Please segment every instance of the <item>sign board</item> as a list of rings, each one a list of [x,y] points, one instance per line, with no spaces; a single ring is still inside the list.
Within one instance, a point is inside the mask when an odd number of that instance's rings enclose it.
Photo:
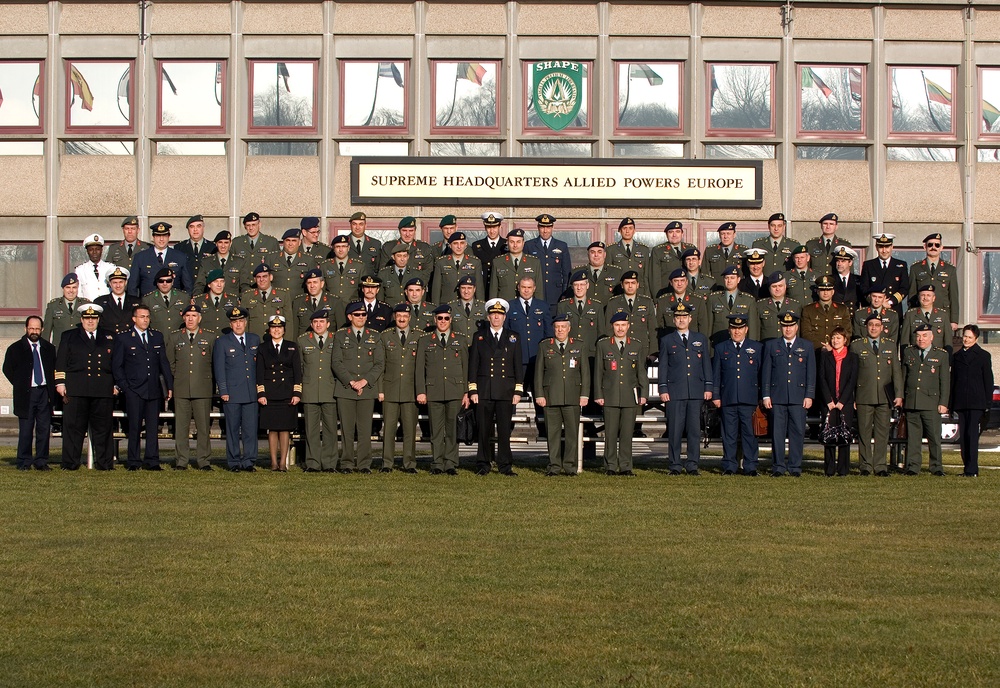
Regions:
[[[645,159],[607,160],[514,158],[466,158],[360,157],[351,160],[351,204],[455,206],[564,206],[761,208],[762,204],[762,161],[654,160]]]

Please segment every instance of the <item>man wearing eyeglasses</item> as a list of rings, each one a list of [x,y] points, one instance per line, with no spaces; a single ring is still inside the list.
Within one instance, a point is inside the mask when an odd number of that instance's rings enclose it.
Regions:
[[[331,251],[331,247],[320,241],[320,218],[313,216],[304,217],[300,220],[301,240],[300,248],[303,253],[314,257],[318,261],[323,261]]]
[[[157,222],[151,226],[153,246],[139,252],[134,257],[128,283],[127,293],[139,297],[156,290],[156,276],[161,269],[168,268],[174,272],[176,278],[175,287],[182,291],[190,291],[193,286],[192,270],[187,255],[174,248],[169,247],[171,225],[166,222]]]
[[[956,267],[941,258],[943,239],[941,233],[933,233],[924,238],[923,242],[926,254],[926,258],[913,264],[910,268],[910,280],[908,294],[911,308],[919,306],[918,289],[923,286],[930,285],[934,287],[936,307],[948,314],[951,332],[958,330],[960,317],[958,291],[954,286],[957,275]],[[948,337],[950,345],[950,332]]]
[[[163,268],[155,274],[156,289],[144,295],[140,301],[149,308],[151,321],[150,327],[162,333],[168,333],[180,328],[182,324],[182,310],[191,302],[188,293],[174,288],[176,283],[175,273],[170,268]]]

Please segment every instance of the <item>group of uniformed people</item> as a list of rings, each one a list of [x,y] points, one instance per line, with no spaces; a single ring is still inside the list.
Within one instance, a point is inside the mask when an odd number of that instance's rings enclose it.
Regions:
[[[288,434],[304,416],[305,471],[371,472],[373,421],[379,403],[383,421],[382,472],[394,469],[398,429],[404,472],[416,472],[415,443],[418,409],[426,405],[432,448],[432,473],[457,473],[456,416],[474,404],[478,426],[477,472],[513,475],[510,439],[513,408],[529,394],[549,446],[548,474],[575,475],[582,412],[604,416],[604,470],[610,475],[633,475],[632,442],[638,416],[647,404],[663,404],[668,425],[670,474],[698,474],[702,407],[709,402],[720,409],[725,473],[757,475],[758,447],[753,413],[767,412],[773,438],[772,475],[800,475],[807,412],[814,401],[833,411],[841,394],[828,395],[816,374],[833,332],[843,332],[859,364],[856,391],[861,474],[887,475],[886,451],[891,408],[902,407],[911,428],[906,473],[920,472],[920,434],[929,438],[932,473],[940,473],[940,415],[950,407],[949,355],[959,316],[954,267],[941,259],[942,236],[934,233],[924,240],[927,257],[911,266],[892,256],[893,235],[876,237],[877,255],[854,273],[855,252],[837,236],[837,215],[821,217],[821,235],[802,244],[787,238],[782,213],[769,217],[769,235],[742,247],[732,221],[719,226],[719,243],[701,251],[684,240],[681,222],[665,225],[666,242],[651,248],[635,241],[635,221],[623,218],[617,243],[591,242],[586,265],[573,265],[568,244],[552,236],[556,218],[546,212],[536,217],[537,236],[527,241],[521,228],[500,237],[501,213],[482,213],[485,237],[470,244],[452,214],[441,219],[442,240],[434,245],[415,239],[416,219],[402,218],[397,241],[383,244],[367,234],[367,215],[358,211],[328,247],[319,241],[319,218],[307,217],[279,239],[263,233],[257,212],[243,217],[245,234],[234,238],[225,230],[208,242],[200,214],[187,221],[188,239],[170,246],[170,223],[151,224],[152,246],[139,241],[137,217],[122,221],[123,240],[108,247],[98,233],[83,241],[89,260],[63,279],[63,292],[30,327],[57,349],[53,369],[30,386],[56,385],[52,401],[63,408],[63,469],[79,468],[84,434],[89,434],[98,469],[112,469],[112,411],[123,397],[129,442],[127,468],[161,470],[156,439],[159,413],[172,398],[177,426],[177,469],[211,469],[209,431],[213,398],[222,399],[229,470],[255,471],[258,423],[269,431],[273,470],[287,470]],[[649,399],[648,365],[658,362],[657,398]],[[188,430],[193,419],[199,440],[192,456]],[[148,440],[139,458],[142,427]]]

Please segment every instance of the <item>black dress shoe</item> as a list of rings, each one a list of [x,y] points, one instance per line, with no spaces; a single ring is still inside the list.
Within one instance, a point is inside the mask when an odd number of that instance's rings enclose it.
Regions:
[[[771,475],[772,478],[778,478],[783,477],[784,473],[778,472],[772,472]]]
[[[315,468],[307,467],[303,468],[303,472],[310,473],[320,472],[320,470]]]
[[[17,470],[20,471],[29,471],[31,470],[31,466],[17,466]]]
[[[415,474],[419,473],[417,468],[410,467],[412,468],[405,468],[404,467],[403,472],[407,474]]]
[[[723,475],[729,476],[734,475],[735,475],[735,471],[727,469],[723,471]]]
[[[353,473],[353,469],[349,468],[342,468],[338,470],[341,474],[345,474],[345,475]]]
[[[42,471],[52,471],[51,467],[46,464],[46,465],[35,466],[35,470]]]
[[[695,470],[689,470],[687,471],[687,475],[692,476],[699,476],[700,474],[699,470],[697,469],[693,469]]]
[[[155,465],[145,466],[144,465],[143,470],[152,471],[162,471],[163,469],[161,465],[157,464]]]
[[[932,475],[940,477],[945,475],[944,471],[942,470],[932,471]]]
[[[606,473],[607,476],[617,476],[618,474],[619,473],[613,470],[607,470]]]
[[[177,465],[173,466],[172,470],[179,471],[183,471],[188,470],[188,466],[182,466]]]
[[[863,470],[859,472],[861,476],[870,476],[871,474],[871,472],[867,470]]]
[[[320,472],[327,473],[338,473],[338,470],[334,468],[324,468],[320,470],[322,471]]]
[[[511,469],[506,469],[508,470],[500,471],[501,475],[503,475],[509,477],[517,477],[517,473]]]
[[[446,475],[453,476],[457,476],[458,474],[458,470],[454,468],[450,468],[445,471]]]
[[[243,473],[244,472],[257,472],[257,468],[252,465],[247,467],[242,468]]]
[[[668,473],[672,476],[678,476],[682,474],[681,470],[675,469],[671,469]]]
[[[72,466],[62,465],[61,464],[60,469],[66,471],[74,471],[79,470],[80,466]]]
[[[477,471],[477,475],[482,476],[486,476],[490,474],[490,469],[486,468],[482,468],[478,470]]]
[[[789,473],[790,476],[794,478],[798,478],[801,477],[801,473],[795,472],[793,473]]]
[[[443,472],[443,470],[439,468],[433,468],[429,471],[431,475],[441,475]]]
[[[758,471],[757,470],[753,470],[743,474],[749,477],[757,477],[758,475]]]
[[[362,468],[357,471],[358,473],[368,475],[372,473],[371,469],[369,468]]]
[[[544,474],[546,478],[547,477],[556,477],[560,475],[560,473],[558,472],[554,472],[548,471]]]
[[[636,474],[631,470],[627,470],[619,473],[620,476],[627,477],[636,477]]]
[[[207,472],[211,472],[214,470],[212,466],[210,465],[211,464],[200,467],[199,470]]]
[[[95,470],[102,471],[111,471],[115,470],[114,466],[104,467],[97,466]]]
[[[392,473],[393,469],[389,467],[383,467],[380,469],[380,473]]]
[[[910,476],[916,476],[920,473],[917,471],[907,470],[906,472],[905,470],[905,475]]]
[[[878,477],[889,477],[889,475],[888,471],[879,471],[874,474]]]
[[[575,471],[564,471],[563,474],[566,477],[575,477],[579,474]]]
[[[126,470],[130,472],[136,472],[140,470],[140,466],[126,466]]]

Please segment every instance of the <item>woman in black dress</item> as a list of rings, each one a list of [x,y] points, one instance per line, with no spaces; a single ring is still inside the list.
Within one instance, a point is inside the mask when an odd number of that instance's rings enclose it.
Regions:
[[[947,407],[958,414],[960,448],[964,466],[963,477],[978,477],[978,449],[982,416],[989,408],[992,399],[994,383],[991,355],[977,344],[980,332],[978,326],[970,324],[963,329],[962,338],[962,348],[953,355],[951,377],[951,398]]]
[[[302,380],[301,363],[297,344],[283,340],[285,329],[285,317],[276,314],[268,320],[268,335],[259,346],[256,363],[258,401],[261,406],[259,420],[260,426],[268,431],[272,471],[286,472],[290,440],[290,432],[297,427],[297,408],[302,392]]]
[[[847,332],[841,327],[834,327],[829,336],[829,347],[821,350],[818,377],[819,396],[827,418],[836,411],[840,418],[840,422],[850,428],[854,426],[855,404],[855,394],[858,372],[858,356],[847,349]],[[849,454],[850,446],[849,442],[833,446],[826,445],[824,455],[825,475],[830,476],[836,475],[847,476],[849,468]]]

